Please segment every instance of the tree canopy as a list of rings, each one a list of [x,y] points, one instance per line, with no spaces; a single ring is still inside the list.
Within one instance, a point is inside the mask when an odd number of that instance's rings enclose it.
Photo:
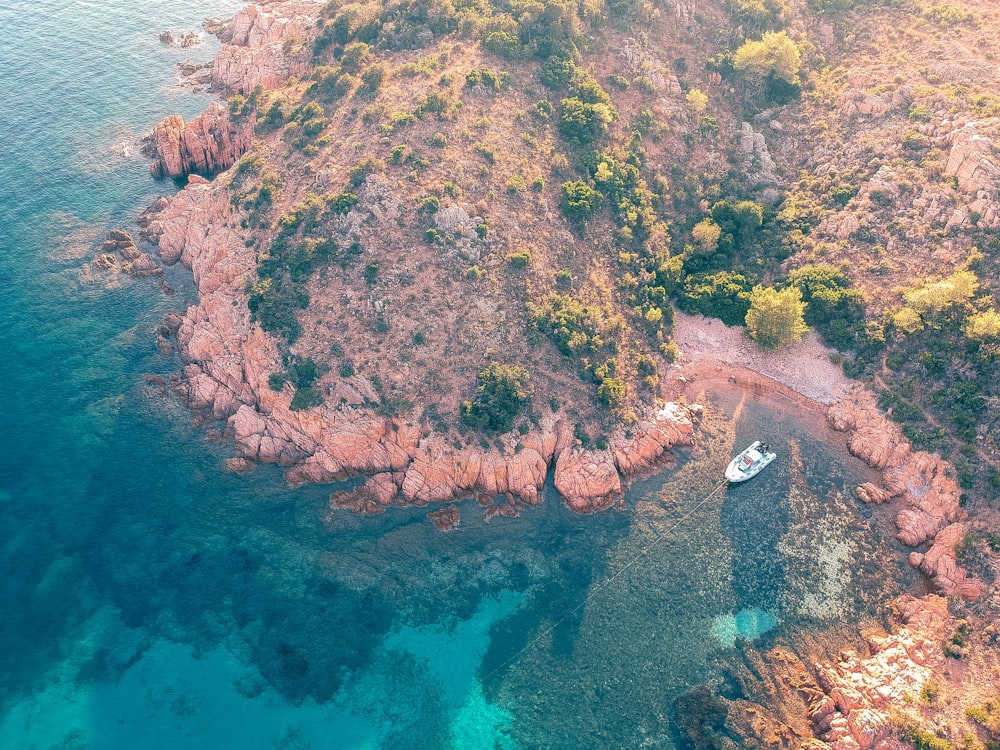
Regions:
[[[805,304],[801,299],[801,291],[796,287],[788,287],[779,291],[773,287],[754,286],[750,294],[750,307],[746,316],[746,323],[749,334],[762,348],[776,350],[787,344],[800,341],[803,335],[809,330],[804,319]]]
[[[1000,314],[996,310],[991,308],[987,311],[971,315],[967,318],[963,327],[963,331],[967,337],[973,340],[981,340],[1000,339]]]
[[[770,75],[793,85],[798,84],[801,65],[801,56],[797,45],[784,31],[764,33],[760,40],[747,40],[736,52],[733,58],[733,67],[737,70],[764,78]]]
[[[896,328],[906,333],[915,333],[926,326],[939,327],[952,313],[965,311],[979,288],[978,280],[975,274],[966,270],[959,270],[947,277],[936,281],[928,280],[921,285],[903,291],[905,306],[893,315],[892,322]]]

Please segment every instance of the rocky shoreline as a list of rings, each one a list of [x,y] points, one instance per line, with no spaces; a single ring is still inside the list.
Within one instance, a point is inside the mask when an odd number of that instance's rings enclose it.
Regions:
[[[990,587],[961,567],[954,550],[969,529],[952,469],[937,456],[913,450],[899,428],[878,409],[873,395],[846,380],[815,340],[773,356],[750,350],[738,332],[717,329],[721,324],[678,316],[676,338],[683,356],[668,383],[662,384],[663,405],[649,408],[634,425],[617,427],[600,450],[582,447],[570,422],[552,413],[525,435],[507,435],[488,447],[453,444],[424,425],[379,414],[377,392],[363,376],[326,374],[318,383],[327,393],[327,406],[291,411],[291,386],[275,392],[267,379],[283,365],[278,343],[250,318],[246,287],[254,279],[256,258],[228,191],[225,172],[251,146],[252,125],[231,123],[226,107],[215,105],[187,124],[173,117],[158,126],[150,143],[154,175],[189,178],[187,186],[171,199],[158,201],[142,218],[143,238],[156,245],[164,264],[180,262],[190,269],[198,289],[199,303],[163,322],[161,338],[174,337],[184,369],[174,385],[204,424],[223,421],[236,449],[228,467],[241,473],[257,462],[279,463],[292,485],[366,477],[354,490],[333,493],[330,507],[375,514],[393,505],[442,505],[428,515],[439,528],[449,531],[460,524],[459,500],[475,498],[488,519],[537,504],[550,469],[562,500],[577,513],[599,512],[620,503],[630,480],[651,474],[671,460],[672,449],[692,445],[701,407],[689,405],[690,385],[718,379],[823,405],[829,425],[845,435],[850,452],[881,473],[882,482],[858,486],[857,497],[865,503],[892,504],[899,542],[913,549],[908,561],[929,577],[940,595],[975,601],[990,595]],[[957,625],[942,596],[900,598],[897,630],[868,637],[868,654],[844,653],[835,661],[804,666],[799,659],[770,654],[771,664],[785,665],[785,687],[801,699],[800,721],[745,722],[744,735],[761,741],[780,724],[786,747],[849,749],[887,747],[893,725],[891,711],[907,692],[919,694],[931,679],[941,679],[944,639]],[[213,67],[213,85],[222,90],[248,92],[254,85],[275,86],[297,69],[285,42],[310,25],[319,7],[312,3],[269,3],[262,9],[250,5],[218,31],[225,43]],[[224,172],[211,181],[197,175]]]

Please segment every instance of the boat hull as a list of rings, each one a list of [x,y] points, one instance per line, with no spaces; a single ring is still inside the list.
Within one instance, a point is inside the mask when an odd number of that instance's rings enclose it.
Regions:
[[[757,475],[776,458],[776,454],[768,451],[761,441],[756,441],[731,460],[725,472],[725,478],[731,483],[738,483],[746,481]]]

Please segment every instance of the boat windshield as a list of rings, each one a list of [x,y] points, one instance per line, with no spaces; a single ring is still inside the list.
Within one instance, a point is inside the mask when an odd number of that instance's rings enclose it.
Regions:
[[[754,464],[755,460],[749,454],[745,454],[739,462],[739,466],[741,470],[745,470],[749,468]]]

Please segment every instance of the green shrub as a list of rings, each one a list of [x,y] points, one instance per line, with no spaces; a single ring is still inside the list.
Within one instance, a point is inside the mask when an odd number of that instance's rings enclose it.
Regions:
[[[588,145],[601,138],[607,133],[610,123],[617,119],[617,112],[607,104],[601,103],[595,104],[587,103],[576,97],[560,100],[560,118],[558,127],[561,135],[568,140],[582,146]]]
[[[352,188],[360,187],[365,181],[368,175],[384,171],[385,165],[383,161],[379,159],[371,157],[365,157],[356,164],[349,170],[348,177],[349,183]]]
[[[401,144],[394,147],[391,151],[390,158],[391,163],[397,165],[405,163],[409,155],[410,151],[408,146]]]
[[[358,196],[354,193],[344,191],[339,193],[328,195],[326,199],[327,204],[332,211],[338,214],[345,215],[354,207],[358,204],[359,200]]]
[[[518,269],[523,269],[530,265],[531,261],[531,252],[526,250],[510,253],[507,257],[507,261],[511,268]]]
[[[288,408],[293,411],[299,411],[322,405],[324,401],[322,393],[319,390],[309,387],[297,389]]]
[[[381,129],[384,134],[388,135],[396,132],[402,128],[417,122],[417,116],[408,112],[396,112],[389,116],[389,121],[382,125]]]
[[[433,114],[440,120],[452,119],[462,106],[462,102],[456,99],[447,92],[432,91],[419,98],[414,114],[422,119],[425,114]]]
[[[722,271],[713,273],[705,272],[688,275],[683,281],[683,292],[678,301],[678,306],[687,312],[718,318],[730,326],[743,324],[750,307],[750,295],[751,283],[746,276],[737,272]]]
[[[384,79],[389,73],[388,66],[384,63],[378,62],[369,66],[362,71],[360,76],[361,84],[360,92],[369,95],[375,93],[380,87]]]
[[[916,130],[909,130],[903,136],[901,144],[904,149],[911,151],[919,151],[930,147],[930,139],[925,135]]]
[[[629,89],[630,83],[628,79],[620,75],[613,74],[608,77],[609,84],[618,89],[623,91]]]
[[[849,201],[858,193],[859,189],[857,186],[845,184],[839,184],[834,186],[830,189],[829,194],[833,201],[841,207],[846,206]]]
[[[819,332],[827,343],[841,351],[858,348],[866,343],[864,299],[859,290],[852,288],[851,281],[842,270],[829,265],[806,265],[790,273],[788,279],[789,284],[798,288],[806,305],[805,322]]]
[[[966,11],[949,3],[940,3],[929,8],[924,11],[926,17],[939,24],[947,26],[952,26],[960,24],[965,24],[974,27],[978,26],[979,20],[976,14],[971,11]]]
[[[602,200],[601,194],[582,181],[568,181],[562,184],[562,197],[561,208],[564,214],[572,221],[579,223],[586,222],[599,211]]]
[[[525,368],[514,365],[503,365],[493,361],[488,367],[479,374],[477,380],[478,386],[474,400],[462,402],[461,417],[464,422],[476,428],[499,433],[509,432],[513,426],[513,419],[530,403],[529,374]]]
[[[506,183],[508,191],[512,193],[520,193],[527,189],[527,184],[523,175],[519,174],[515,174],[510,176]]]
[[[521,43],[518,37],[505,31],[494,31],[486,36],[483,44],[486,49],[500,56],[510,60],[518,60],[524,56],[524,51]]]
[[[265,129],[275,130],[285,124],[285,116],[280,102],[274,101],[267,110],[266,114],[261,121],[261,123]]]
[[[616,377],[604,377],[598,387],[598,396],[601,402],[613,409],[620,409],[624,404],[626,399],[627,389],[623,380]]]
[[[614,337],[615,325],[608,317],[607,312],[597,305],[586,304],[582,299],[570,294],[552,293],[543,298],[531,311],[531,322],[536,329],[549,336],[562,353],[568,356],[582,356],[595,353],[606,347],[613,352],[616,346]]]

